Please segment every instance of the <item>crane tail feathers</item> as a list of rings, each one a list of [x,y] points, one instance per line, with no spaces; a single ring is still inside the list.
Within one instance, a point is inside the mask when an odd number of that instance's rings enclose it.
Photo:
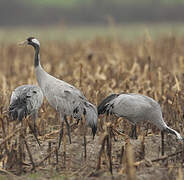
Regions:
[[[108,96],[99,104],[99,105],[97,109],[98,111],[98,115],[103,114],[106,112],[108,104],[107,106],[107,102],[108,103],[112,100],[116,98],[118,95],[119,94],[112,94]]]
[[[26,110],[27,112],[26,108],[20,108],[22,109],[18,110],[18,120],[21,121],[23,121],[21,120],[27,116],[27,114]]]
[[[84,114],[86,122],[89,127],[91,127],[93,136],[93,140],[96,133],[97,129],[98,116],[96,107],[92,104],[91,103],[87,103],[89,104],[86,104],[85,108],[85,112]]]
[[[93,140],[96,134],[97,128],[97,127],[98,126],[96,126],[92,127]]]
[[[9,108],[8,114],[11,120],[14,121],[18,119],[18,121],[23,121],[21,120],[27,116],[27,109],[26,105],[22,104],[23,105],[11,104]]]
[[[17,119],[18,115],[17,111],[9,111],[8,114],[11,120],[13,121]]]

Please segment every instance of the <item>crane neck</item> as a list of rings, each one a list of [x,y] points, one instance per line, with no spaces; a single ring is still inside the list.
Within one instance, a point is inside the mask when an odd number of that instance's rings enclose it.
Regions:
[[[43,82],[45,78],[46,78],[48,73],[46,72],[45,72],[40,63],[40,56],[39,51],[40,53],[40,47],[38,46],[34,46],[35,52],[35,62],[34,62],[36,77],[37,81],[42,90],[43,90],[43,84],[44,84]]]
[[[35,59],[34,64],[35,68],[39,66],[41,66],[40,63],[40,48],[41,47],[37,46],[35,48]]]

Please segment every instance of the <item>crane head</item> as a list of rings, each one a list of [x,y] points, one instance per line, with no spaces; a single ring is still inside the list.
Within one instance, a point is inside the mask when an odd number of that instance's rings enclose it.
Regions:
[[[40,43],[39,42],[36,38],[32,37],[27,38],[25,41],[19,43],[19,45],[25,45],[23,44],[32,45],[34,47],[40,47]]]

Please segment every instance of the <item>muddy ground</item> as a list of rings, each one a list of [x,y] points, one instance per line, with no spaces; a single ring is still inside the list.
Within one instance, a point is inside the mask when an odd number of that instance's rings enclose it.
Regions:
[[[67,135],[66,138],[66,159],[64,164],[64,156],[63,151],[64,147],[63,143],[58,153],[58,162],[56,162],[56,154],[54,150],[57,145],[58,129],[39,137],[41,144],[40,148],[33,135],[30,133],[26,135],[26,140],[30,149],[35,164],[39,164],[49,153],[51,151],[54,151],[48,159],[44,160],[42,164],[35,168],[35,170],[31,170],[32,166],[29,156],[25,149],[26,155],[24,163],[22,167],[22,173],[18,175],[19,167],[17,160],[12,157],[11,161],[15,161],[12,167],[7,167],[7,171],[0,170],[0,179],[23,179],[28,180],[34,179],[38,180],[47,179],[95,179],[127,179],[128,170],[126,170],[127,165],[125,149],[127,146],[126,142],[131,142],[130,145],[133,149],[134,153],[135,177],[140,180],[149,179],[153,179],[157,178],[157,180],[168,179],[175,179],[179,176],[180,178],[179,170],[183,166],[182,143],[176,140],[175,135],[165,134],[165,155],[161,157],[161,138],[158,130],[154,135],[151,129],[146,130],[141,127],[138,128],[138,139],[131,139],[127,141],[126,136],[117,135],[112,137],[112,160],[113,174],[110,173],[108,163],[108,159],[103,154],[100,169],[97,168],[99,154],[103,137],[103,133],[98,133],[98,134],[93,141],[90,130],[88,130],[86,138],[87,138],[87,159],[84,158],[84,149],[83,136],[80,132],[81,128],[80,124],[72,133],[72,144],[69,144]],[[122,155],[122,148],[124,149],[124,153]],[[143,134],[146,134],[143,141]],[[116,128],[120,131],[120,127]],[[49,149],[49,143],[50,145],[50,151]]]

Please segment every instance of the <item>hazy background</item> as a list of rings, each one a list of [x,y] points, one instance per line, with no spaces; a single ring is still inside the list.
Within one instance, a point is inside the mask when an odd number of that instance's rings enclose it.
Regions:
[[[154,36],[165,32],[182,34],[184,29],[183,25],[184,13],[184,0],[0,0],[0,26],[1,36],[7,36],[7,33],[11,34],[11,38],[25,36],[29,34],[43,36],[48,39],[67,38],[89,38],[98,35],[112,35],[113,33],[124,37],[133,39],[140,36],[148,30]],[[14,30],[14,33],[10,32]]]

